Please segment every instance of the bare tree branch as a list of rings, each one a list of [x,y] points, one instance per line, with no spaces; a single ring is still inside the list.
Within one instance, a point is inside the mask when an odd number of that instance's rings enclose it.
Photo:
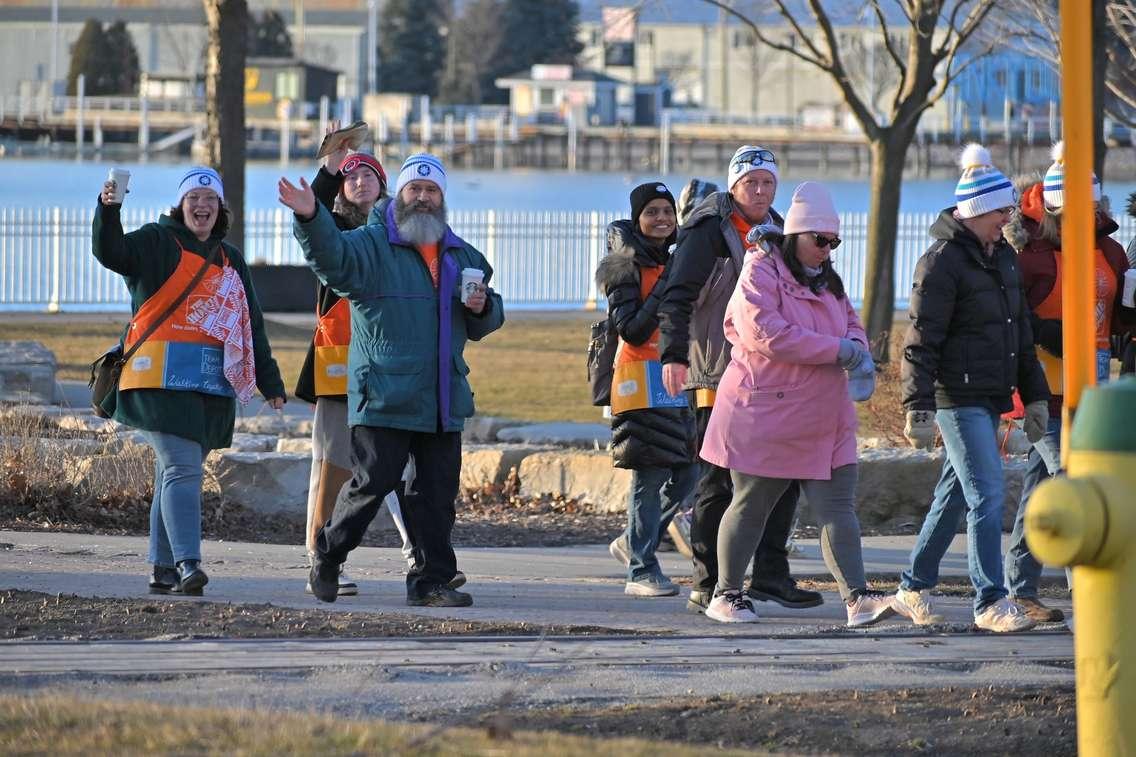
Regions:
[[[962,46],[972,37],[994,7],[994,0],[983,0],[972,8],[961,28],[955,29],[955,23],[957,11],[970,0],[960,0],[953,9],[947,37],[951,37],[953,32],[954,40],[949,46],[946,40],[935,53],[936,60],[953,60]]]
[[[901,79],[906,76],[906,63],[899,55],[898,51],[894,49],[890,36],[890,32],[886,18],[880,5],[878,0],[872,0],[871,5],[881,29],[883,36],[884,47],[891,58],[899,70]]]
[[[777,42],[762,32],[758,25],[745,15],[719,0],[703,0],[703,1],[724,11],[737,19],[751,29],[757,39],[769,47],[792,55],[827,72],[831,71],[828,63],[819,57],[819,53],[804,34],[798,31],[799,36],[816,52],[818,57],[812,57],[785,43]]]
[[[851,109],[865,131],[870,134],[877,130],[879,125],[874,114],[856,90],[841,59],[837,35],[827,14],[820,4],[820,0],[809,0],[808,4],[814,19],[821,30],[829,50],[831,63],[829,71],[841,91],[847,105]],[[778,5],[784,8],[783,4],[778,0]]]

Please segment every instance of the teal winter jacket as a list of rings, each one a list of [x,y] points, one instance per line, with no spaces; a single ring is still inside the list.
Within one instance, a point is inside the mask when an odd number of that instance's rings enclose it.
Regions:
[[[483,312],[475,315],[459,301],[460,275],[464,267],[484,270],[487,285],[493,272],[483,255],[448,229],[439,244],[440,285],[436,288],[420,252],[399,236],[390,202],[366,226],[341,233],[326,208],[320,206],[311,220],[295,219],[294,230],[306,258],[318,278],[350,303],[352,336],[348,356],[348,424],[392,428],[416,432],[461,431],[474,410],[473,395],[467,379],[469,368],[463,357],[466,340],[479,340],[504,324],[502,298],[490,289]]]

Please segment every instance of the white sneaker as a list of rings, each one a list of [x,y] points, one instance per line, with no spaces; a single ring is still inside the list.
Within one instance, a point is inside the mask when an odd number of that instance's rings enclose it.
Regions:
[[[651,575],[638,580],[626,582],[624,591],[625,595],[641,597],[653,597],[674,596],[679,593],[679,586],[663,575]]]
[[[974,623],[980,629],[998,633],[1009,633],[1029,630],[1037,624],[1020,606],[1006,598],[1002,598],[979,613],[975,615]]]
[[[847,621],[847,627],[863,627],[872,625],[896,613],[893,596],[880,591],[865,590],[850,603],[846,603]]]
[[[750,601],[742,591],[728,591],[713,597],[705,612],[706,617],[725,623],[745,623],[756,622],[758,618]]]
[[[898,588],[892,602],[893,609],[919,626],[943,623],[947,619],[942,615],[935,613],[930,597],[929,590],[914,591]]]
[[[609,552],[613,558],[620,562],[624,568],[628,568],[630,561],[630,556],[628,543],[625,532],[618,537],[609,544]]]

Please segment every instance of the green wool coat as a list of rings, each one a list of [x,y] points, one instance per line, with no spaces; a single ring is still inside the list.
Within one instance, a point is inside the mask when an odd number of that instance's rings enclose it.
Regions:
[[[312,220],[294,222],[294,230],[307,260],[321,281],[350,302],[352,336],[348,357],[348,424],[381,427],[426,433],[462,431],[465,419],[474,413],[473,395],[467,379],[469,369],[463,354],[467,340],[479,340],[505,323],[502,298],[490,289],[483,312],[475,315],[460,302],[460,271],[465,268],[481,269],[487,285],[494,273],[483,255],[448,229],[439,244],[439,285],[436,289],[420,252],[400,238],[393,217],[392,202],[373,212],[369,225],[341,233],[326,208],[320,206]]]
[[[120,218],[120,206],[99,204],[93,220],[93,254],[104,267],[123,276],[131,296],[132,314],[136,313],[143,303],[158,291],[181,261],[177,241],[189,252],[204,257],[221,242],[230,263],[237,271],[245,288],[253,336],[257,386],[264,397],[286,397],[285,389],[278,366],[271,353],[260,308],[250,280],[248,268],[240,252],[217,235],[202,242],[181,223],[166,215],[128,234],[124,234]],[[102,406],[114,420],[135,428],[172,434],[199,442],[205,451],[230,446],[235,419],[236,399],[196,392],[159,389],[133,389],[111,394]]]

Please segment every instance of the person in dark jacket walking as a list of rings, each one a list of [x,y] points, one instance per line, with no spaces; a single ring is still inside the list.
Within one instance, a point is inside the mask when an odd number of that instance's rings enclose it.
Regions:
[[[1037,596],[1042,567],[1028,548],[1024,532],[1024,516],[1028,500],[1039,483],[1060,471],[1061,408],[1063,401],[1062,355],[1063,351],[1062,307],[1063,289],[1063,257],[1061,249],[1061,221],[1064,202],[1064,143],[1057,143],[1052,152],[1053,161],[1042,182],[1035,182],[1024,191],[1020,204],[1020,222],[1026,243],[1017,256],[1040,360],[1050,389],[1049,420],[1045,435],[1030,448],[1010,546],[1006,556],[1006,582],[1011,598],[1037,622],[1058,622],[1065,619],[1061,609],[1046,607]],[[1119,227],[1100,205],[1100,181],[1093,175],[1093,195],[1096,202],[1094,265],[1097,367],[1097,384],[1109,381],[1113,337],[1123,336],[1133,325],[1135,311],[1122,305],[1123,278],[1130,265],[1123,249],[1111,236]]]
[[[1028,629],[1036,623],[1009,598],[1003,579],[1001,541],[1004,482],[997,432],[1001,414],[1013,408],[1012,395],[1017,389],[1026,407],[1025,430],[1032,443],[1043,436],[1048,420],[1049,391],[1034,346],[1029,309],[1014,253],[1001,234],[1016,201],[1012,183],[993,166],[987,149],[972,143],[961,154],[962,175],[955,192],[957,206],[943,210],[930,230],[934,243],[917,264],[910,300],[911,323],[906,334],[901,375],[906,418],[905,435],[915,448],[930,448],[934,444],[936,420],[948,454],[933,499],[893,602],[896,610],[921,626],[940,622],[928,594],[937,583],[939,566],[966,512],[970,577],[975,589],[974,616],[977,627],[1001,633]]]
[[[659,344],[664,386],[674,396],[686,389],[696,417],[699,448],[702,444],[712,410],[716,388],[730,360],[730,346],[722,330],[727,303],[736,286],[746,251],[745,236],[753,226],[764,224],[782,225],[782,218],[771,207],[777,189],[778,175],[775,155],[771,151],[749,145],[738,148],[728,166],[727,191],[709,194],[682,226],[659,308],[660,339]],[[790,574],[787,548],[800,488],[794,481],[774,507],[754,556],[752,577],[746,592],[751,599],[776,602],[788,608],[814,607],[822,603],[821,593],[799,589]],[[708,606],[718,579],[717,545],[720,522],[733,497],[729,470],[702,461],[690,528],[694,581],[687,608],[701,612]]]
[[[294,230],[310,265],[321,280],[351,301],[351,337],[348,360],[348,419],[352,436],[352,478],[336,505],[331,521],[320,529],[309,579],[314,597],[325,602],[336,601],[338,567],[361,541],[385,496],[399,484],[410,455],[415,455],[415,492],[408,493],[403,513],[413,546],[414,563],[406,577],[407,604],[414,606],[470,606],[473,597],[450,586],[458,573],[451,539],[461,463],[461,430],[475,409],[464,352],[468,340],[479,340],[504,325],[502,298],[487,286],[493,270],[483,255],[449,229],[445,205],[446,173],[441,161],[431,154],[410,155],[399,172],[394,199],[375,222],[349,232],[340,232],[303,178],[298,188],[282,177],[277,186],[281,202],[295,212]],[[478,269],[484,283],[462,288],[463,269]]]
[[[351,476],[350,437],[347,421],[347,355],[350,342],[350,304],[321,282],[317,282],[317,325],[297,381],[295,396],[315,406],[312,435],[312,465],[309,483],[306,524],[306,547],[310,561],[315,551],[315,543],[319,528],[330,519],[339,492]],[[331,211],[337,228],[346,231],[365,225],[372,209],[386,194],[387,174],[374,156],[341,148],[328,154],[311,185],[318,202]],[[391,492],[383,500],[402,539],[404,556],[409,558],[411,551],[397,492]],[[341,564],[338,586],[340,596],[357,595],[358,589]],[[340,129],[338,120],[328,124],[328,134]]]
[[[610,544],[610,552],[628,568],[625,593],[632,596],[670,596],[678,593],[678,586],[663,574],[654,553],[672,518],[690,494],[697,479],[695,418],[684,400],[677,403],[659,391],[648,391],[656,370],[660,379],[657,312],[676,228],[675,198],[663,183],[651,182],[636,187],[631,194],[631,219],[612,222],[607,233],[608,252],[596,272],[597,287],[607,296],[609,313],[620,339],[615,361],[612,404],[612,451],[615,466],[633,470],[626,531]]]
[[[93,222],[93,254],[103,266],[123,276],[131,296],[132,318],[122,341],[128,350],[186,289],[204,265],[210,266],[191,292],[151,334],[123,368],[117,389],[103,402],[102,409],[120,423],[142,430],[155,455],[155,481],[150,513],[149,561],[152,565],[150,592],[200,595],[209,578],[201,566],[201,501],[204,457],[211,450],[231,446],[237,400],[246,405],[257,388],[274,410],[284,407],[285,388],[270,349],[248,268],[239,250],[223,240],[231,222],[221,178],[212,168],[191,168],[179,182],[175,205],[156,222],[124,234],[112,183],[104,183]]]

